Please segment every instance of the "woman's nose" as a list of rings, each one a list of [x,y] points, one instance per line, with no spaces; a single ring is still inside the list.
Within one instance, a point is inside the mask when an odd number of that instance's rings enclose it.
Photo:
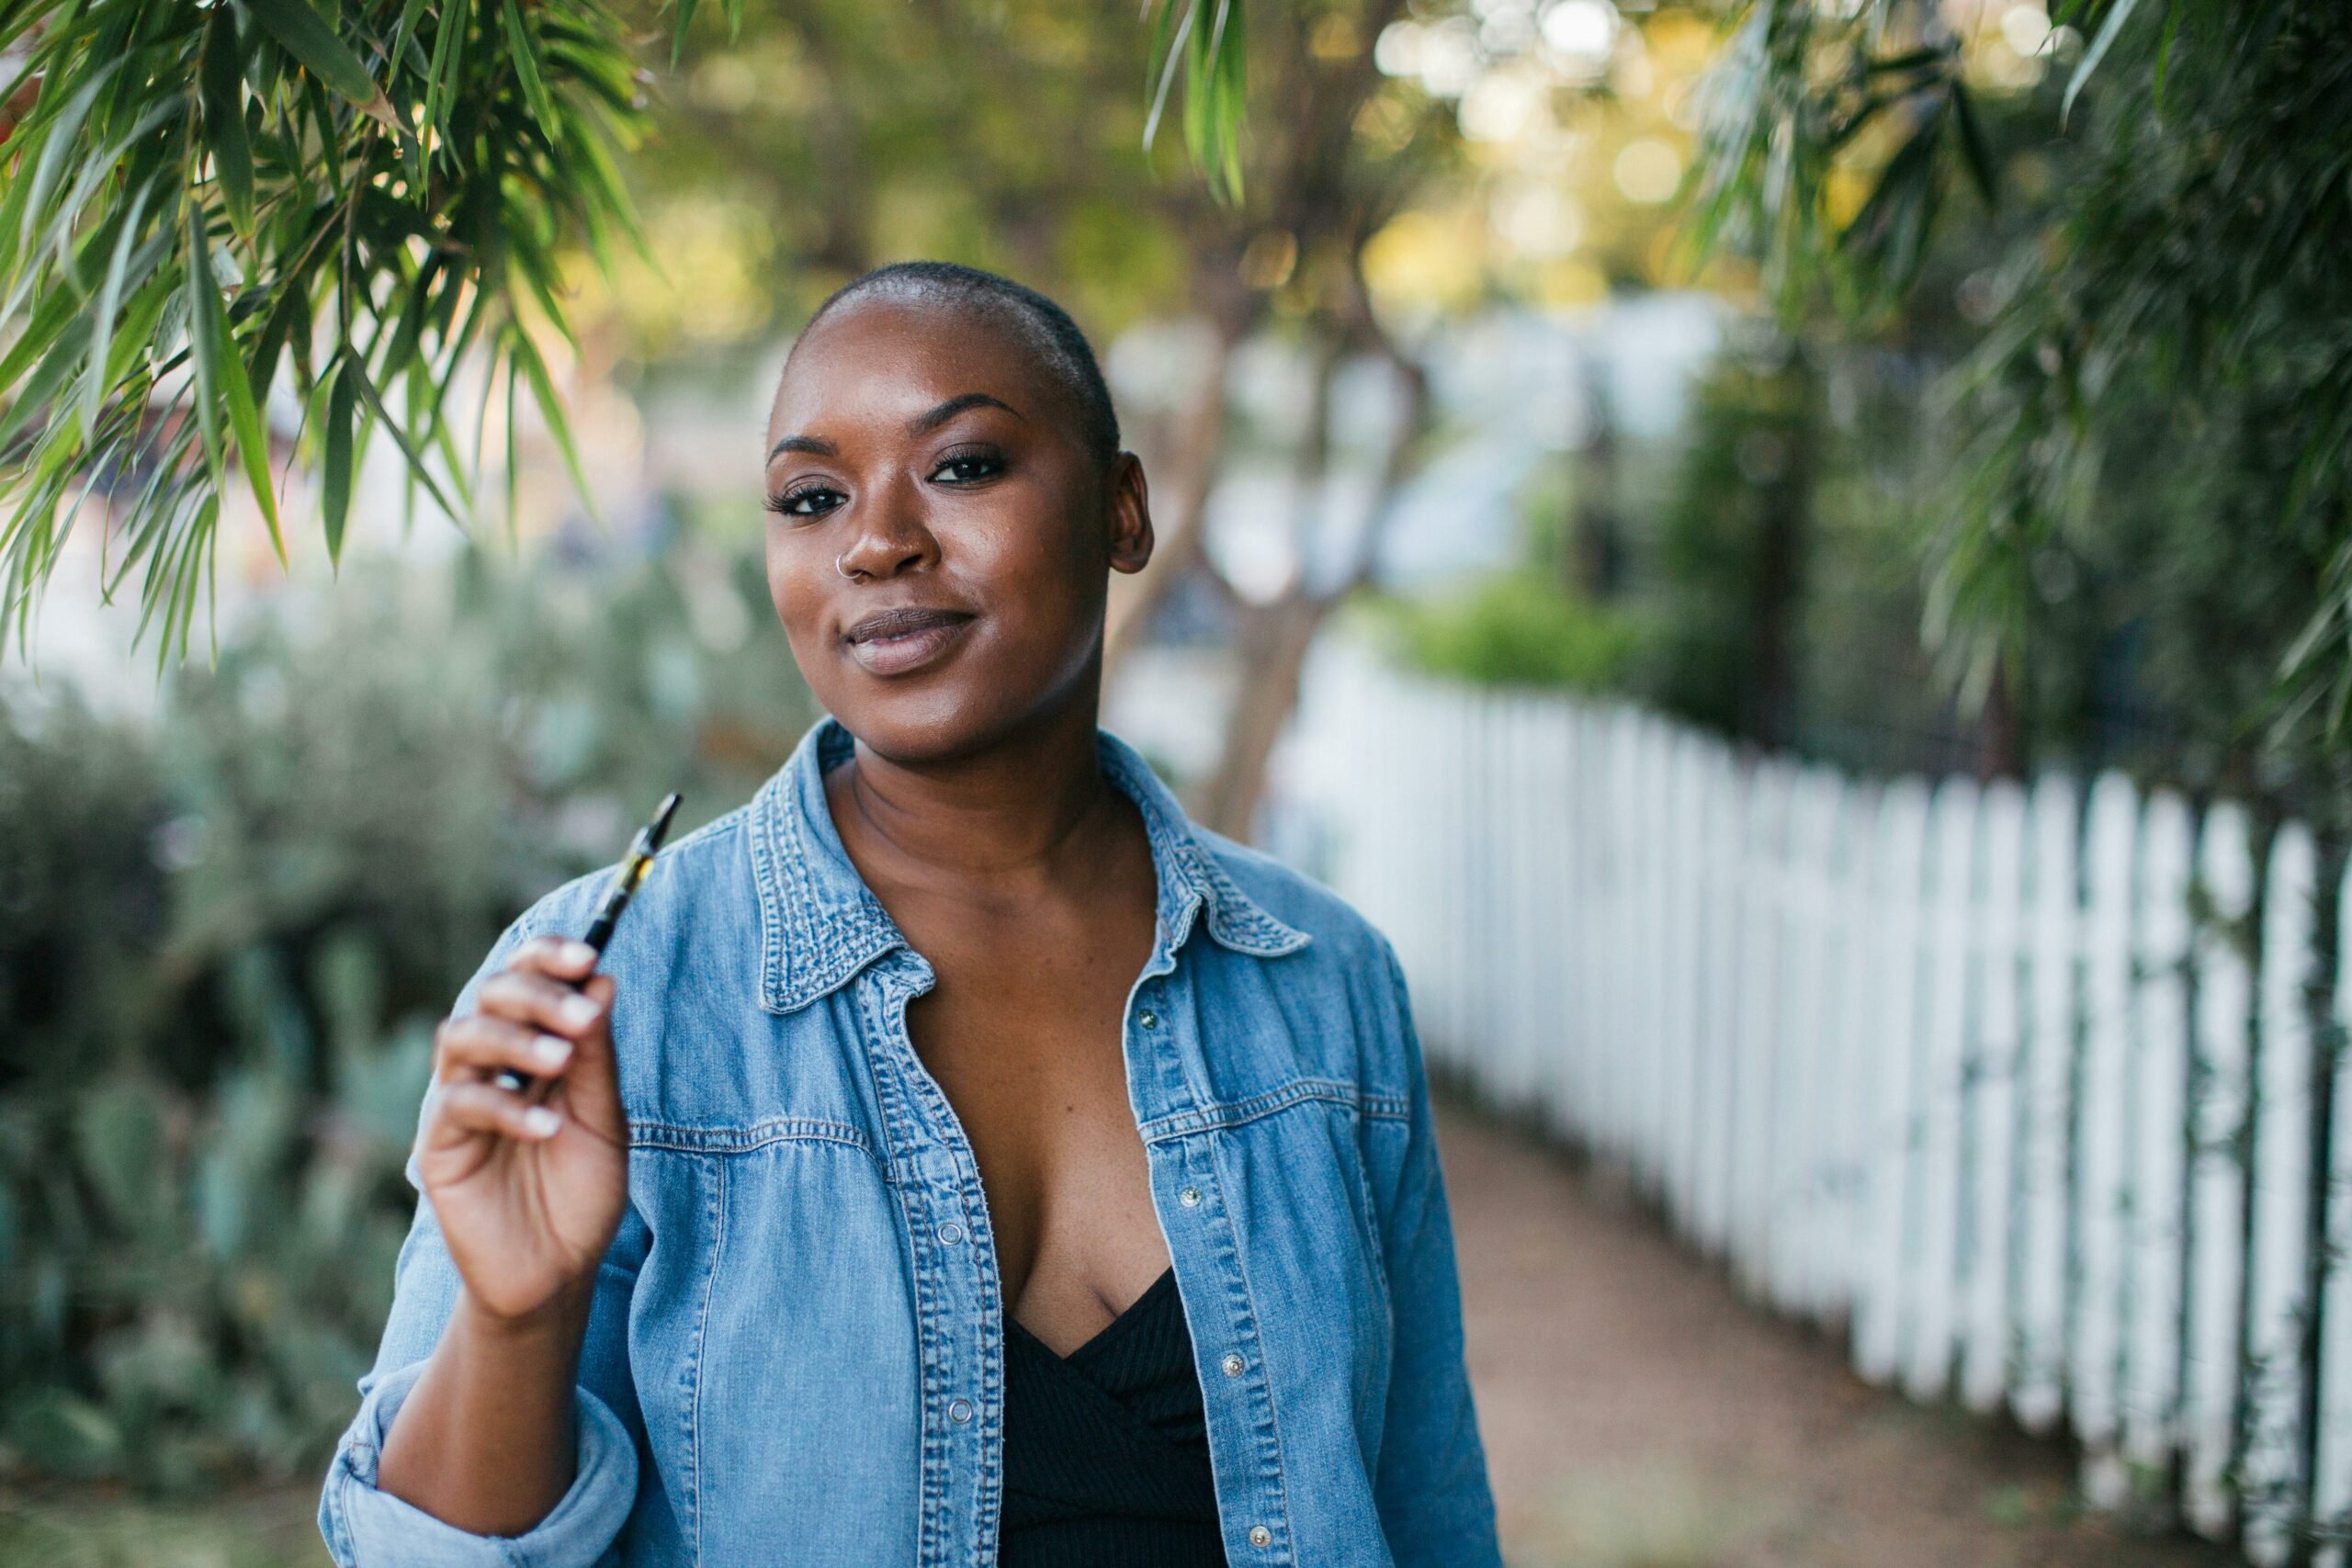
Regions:
[[[935,554],[935,541],[923,515],[920,492],[901,482],[869,491],[857,517],[858,526],[852,543],[842,553],[838,565],[843,575],[880,580],[889,578],[924,562]]]

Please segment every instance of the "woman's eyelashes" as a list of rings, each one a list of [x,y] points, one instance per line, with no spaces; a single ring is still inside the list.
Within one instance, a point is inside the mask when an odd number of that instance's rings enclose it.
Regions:
[[[977,484],[996,477],[1004,470],[1005,463],[1001,454],[988,448],[972,448],[952,452],[941,457],[932,475],[933,480],[953,485]]]
[[[794,516],[817,516],[831,511],[847,498],[830,485],[814,482],[805,482],[787,487],[781,492],[771,494],[764,502],[766,509],[782,515]]]
[[[1001,475],[1007,467],[1003,455],[992,449],[967,449],[949,453],[939,458],[928,476],[933,482],[957,488],[978,486]],[[823,516],[846,502],[848,497],[833,485],[817,480],[803,480],[768,496],[763,503],[767,511],[793,518]]]

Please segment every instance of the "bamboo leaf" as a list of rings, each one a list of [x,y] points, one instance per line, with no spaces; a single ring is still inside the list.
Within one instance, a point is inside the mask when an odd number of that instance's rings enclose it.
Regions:
[[[455,97],[456,80],[461,67],[471,0],[445,0],[439,16],[432,62],[432,75],[427,89],[424,119],[426,127],[443,127]]]
[[[216,307],[213,321],[223,367],[222,381],[226,387],[232,426],[252,491],[267,526],[273,547],[282,568],[288,566],[273,487],[266,430],[262,421],[250,379],[230,340],[226,310]]]
[[[382,96],[366,65],[306,0],[242,0],[250,12],[306,70],[345,98],[365,106]]]
[[[2162,112],[2165,106],[2165,90],[2171,57],[2181,18],[2182,6],[2176,1],[2167,7],[2166,18],[2154,64],[2153,100],[2158,111]]]
[[[2072,108],[2082,88],[2103,60],[2125,23],[2137,6],[2138,0],[2116,0],[2071,76],[2064,94],[2061,109],[2061,126],[2068,123]]]
[[[1965,164],[1977,188],[1988,209],[1998,209],[1998,188],[1991,150],[1964,85],[1956,77],[1951,82],[1951,98]]]
[[[220,457],[219,409],[221,376],[219,344],[209,328],[209,319],[218,303],[217,287],[209,266],[203,215],[200,206],[191,199],[184,205],[187,261],[185,287],[187,304],[187,331],[193,362],[197,421],[201,431],[208,465],[218,481]]]
[[[107,373],[114,324],[125,282],[130,275],[134,244],[148,202],[157,187],[151,184],[137,190],[119,226],[108,270],[91,317],[93,331],[90,367],[81,403],[81,424],[85,441],[94,438],[100,404],[108,381]]]
[[[331,561],[338,569],[352,487],[358,394],[354,364],[347,358],[337,367],[326,412],[322,478],[324,530]]]
[[[191,282],[202,302],[200,316],[190,322],[192,335],[199,346],[198,364],[211,383],[211,391],[225,402],[232,435],[250,487],[268,529],[273,547],[282,567],[288,565],[271,480],[268,446],[250,377],[236,351],[224,301],[211,274],[209,254],[203,244],[202,220],[191,202]]]
[[[1181,20],[1177,19],[1178,0],[1161,0],[1159,20],[1149,58],[1162,62],[1141,139],[1147,152],[1151,148],[1172,82],[1182,63],[1186,42],[1193,28],[1201,0],[1181,0],[1182,11]]]
[[[562,404],[543,359],[520,322],[509,322],[508,338],[510,358],[521,367],[544,420],[560,450],[576,489],[591,518],[601,521],[591,489],[587,482]]]
[[[533,116],[551,143],[559,139],[560,124],[543,76],[535,41],[516,0],[503,0],[504,24],[516,72],[526,103]]]
[[[356,359],[345,360],[359,394],[399,446],[407,461],[411,478],[422,484],[445,513],[462,526],[464,515],[448,499],[430,474],[422,453],[411,438],[407,430],[390,414],[376,386]]]
[[[241,59],[232,8],[225,5],[217,6],[207,30],[201,70],[204,130],[231,221],[241,235],[251,236],[254,226],[254,172],[243,109]]]
[[[36,162],[21,220],[20,248],[32,245],[34,229],[45,217],[49,200],[79,140],[82,125],[96,95],[123,62],[118,59],[100,68],[96,74],[67,101],[55,120],[43,129],[40,157]]]

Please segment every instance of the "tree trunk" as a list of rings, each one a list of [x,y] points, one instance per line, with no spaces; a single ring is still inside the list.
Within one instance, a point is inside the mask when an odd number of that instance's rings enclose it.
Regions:
[[[1155,506],[1155,529],[1159,536],[1152,561],[1140,575],[1113,578],[1114,592],[1108,605],[1102,681],[1106,690],[1116,678],[1124,660],[1140,641],[1153,615],[1170,592],[1204,560],[1204,506],[1221,453],[1227,408],[1226,382],[1235,335],[1222,321],[1216,323],[1209,364],[1177,424],[1175,448],[1168,471],[1166,508]]]
[[[1201,823],[1237,840],[1247,841],[1262,795],[1271,754],[1297,704],[1304,663],[1316,636],[1336,598],[1297,594],[1247,614],[1238,649],[1244,679],[1228,718],[1218,764],[1198,788],[1190,813]]]

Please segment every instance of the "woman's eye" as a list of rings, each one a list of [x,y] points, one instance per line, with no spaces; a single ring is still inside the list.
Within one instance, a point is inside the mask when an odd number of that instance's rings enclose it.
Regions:
[[[840,492],[827,486],[808,485],[788,490],[780,494],[770,496],[765,503],[767,510],[787,516],[817,516],[833,510],[844,499]]]
[[[1003,468],[1002,459],[991,455],[966,453],[943,459],[932,477],[951,483],[970,483],[993,477]]]

